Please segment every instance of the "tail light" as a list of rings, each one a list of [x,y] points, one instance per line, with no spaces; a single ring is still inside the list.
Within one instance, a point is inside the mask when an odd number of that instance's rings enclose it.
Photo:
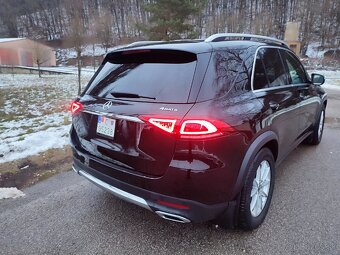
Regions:
[[[218,120],[199,120],[194,119],[196,120],[184,120],[181,125],[180,130],[180,137],[183,138],[191,139],[202,138],[209,138],[224,135],[229,132],[233,131],[233,128],[226,123]]]
[[[172,118],[174,119],[164,118],[155,118],[148,116],[142,116],[141,119],[164,131],[169,134],[176,135],[180,138],[185,139],[199,139],[216,137],[221,136],[234,131],[232,127],[226,123],[222,121],[210,119],[211,120],[203,119],[184,119],[182,122],[180,119]]]
[[[77,113],[83,109],[83,106],[80,102],[74,101],[71,103],[70,110],[72,114],[72,115]]]
[[[169,133],[172,133],[174,130],[175,125],[176,121],[177,120],[171,119],[164,119],[150,118],[148,121],[155,126]]]

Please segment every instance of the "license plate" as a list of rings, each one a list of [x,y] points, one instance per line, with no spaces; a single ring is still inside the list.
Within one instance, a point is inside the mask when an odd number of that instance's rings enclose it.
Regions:
[[[108,118],[104,116],[98,116],[97,129],[98,130],[96,130],[98,134],[106,136],[112,138],[114,137],[115,128],[115,124],[116,120]]]

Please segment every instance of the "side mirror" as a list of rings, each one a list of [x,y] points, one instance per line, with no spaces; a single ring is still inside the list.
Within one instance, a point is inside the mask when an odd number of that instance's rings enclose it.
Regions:
[[[320,85],[324,84],[325,80],[324,76],[319,74],[314,74],[314,72],[311,76],[312,83],[315,85]]]

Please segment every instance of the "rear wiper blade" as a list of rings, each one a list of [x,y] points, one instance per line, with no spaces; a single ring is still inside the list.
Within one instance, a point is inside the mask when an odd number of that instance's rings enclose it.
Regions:
[[[116,92],[112,92],[111,95],[117,98],[141,98],[150,99],[157,100],[155,99],[157,98],[153,97],[144,96],[132,93]]]

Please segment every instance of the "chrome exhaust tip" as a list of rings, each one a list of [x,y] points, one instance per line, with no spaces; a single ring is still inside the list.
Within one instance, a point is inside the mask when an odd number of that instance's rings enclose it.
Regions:
[[[184,217],[177,215],[165,212],[159,211],[154,212],[162,218],[166,220],[182,223],[190,223],[190,220]]]

